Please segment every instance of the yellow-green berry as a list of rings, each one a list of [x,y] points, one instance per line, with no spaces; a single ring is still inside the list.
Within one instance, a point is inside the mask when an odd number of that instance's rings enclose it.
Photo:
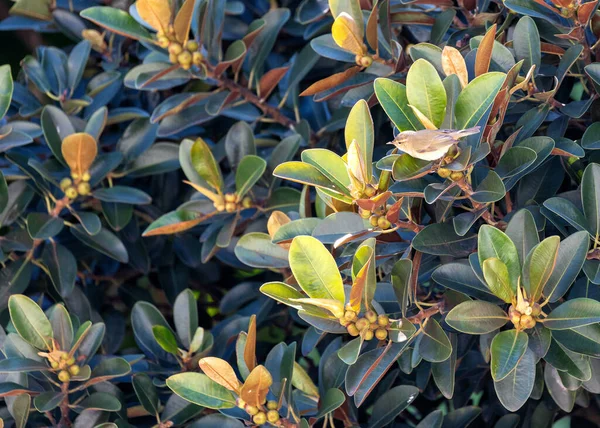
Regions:
[[[457,181],[463,178],[464,176],[464,174],[460,171],[455,171],[450,174],[450,179],[454,181]]]
[[[359,214],[363,219],[367,219],[371,216],[371,212],[368,210],[367,210],[360,208],[359,210]]]
[[[58,379],[62,382],[65,383],[69,381],[70,379],[70,375],[68,371],[66,370],[61,370],[58,375]]]
[[[194,40],[189,40],[186,44],[186,49],[192,52],[195,51],[197,51],[199,46],[197,42]]]
[[[59,363],[55,361],[51,361],[50,364],[53,369],[57,369],[59,367]]]
[[[368,323],[373,323],[377,321],[377,315],[374,311],[370,310],[366,312],[365,311],[364,317],[370,322]]]
[[[239,398],[238,397],[237,402],[236,400],[238,408],[243,409],[245,409],[246,403],[243,399]]]
[[[359,65],[360,65],[367,68],[371,66],[373,62],[373,58],[369,56],[363,56],[360,58]]]
[[[242,202],[242,206],[245,208],[251,208],[253,204],[253,202],[251,198],[247,196],[243,198]]]
[[[387,338],[387,334],[388,334],[387,330],[383,328],[378,328],[375,332],[375,337],[379,340],[384,340]]]
[[[157,39],[158,45],[162,48],[168,48],[170,42],[168,38],[166,36],[162,35],[161,35],[157,37]]]
[[[60,181],[60,186],[61,190],[65,191],[66,189],[72,185],[72,181],[70,178],[66,177]]]
[[[377,321],[378,325],[384,327],[388,325],[389,323],[389,317],[383,314],[378,316]]]
[[[439,168],[437,171],[438,175],[442,178],[448,178],[452,173],[452,171],[446,168]]]
[[[384,217],[382,215],[378,220],[378,227],[382,229],[383,230],[389,229],[391,226],[391,222]]]
[[[374,335],[373,331],[369,330],[368,330],[364,332],[363,335],[364,340],[369,341],[373,339]]]
[[[266,405],[267,409],[272,410],[276,410],[278,407],[278,402],[274,400],[269,400]]]
[[[87,195],[90,193],[91,189],[91,187],[89,183],[84,181],[82,182],[80,182],[77,186],[77,190],[78,194],[83,195]]]
[[[236,211],[236,204],[233,202],[228,202],[225,204],[225,208],[227,212],[232,212]]]
[[[371,225],[371,226],[375,227],[379,226],[378,225],[379,216],[375,215],[372,215],[369,220]]]
[[[185,66],[187,66],[191,65],[192,61],[192,56],[190,52],[186,50],[179,54],[178,53],[177,59],[180,65]]]
[[[355,323],[355,327],[360,331],[361,331],[368,328],[370,323],[368,321],[366,318],[359,318]]]
[[[228,202],[235,202],[236,200],[236,195],[233,193],[229,193],[225,194],[225,201]]]
[[[353,310],[346,310],[344,314],[344,318],[349,321],[355,321],[357,317],[357,315],[355,311]]]
[[[178,55],[182,53],[183,51],[183,47],[178,43],[174,42],[169,45],[168,50],[169,53],[174,55]]]
[[[252,419],[255,424],[260,426],[261,425],[265,424],[267,421],[267,415],[264,413],[266,412],[260,412],[253,416],[253,419]]]
[[[276,411],[278,410],[269,410],[267,413],[267,421],[273,424],[278,422],[280,418],[279,413]]]
[[[376,194],[376,190],[374,187],[368,186],[367,186],[365,190],[365,195],[369,197],[369,198],[374,196]]]
[[[77,189],[74,187],[70,187],[65,190],[65,195],[70,199],[75,199],[78,195]]]
[[[246,405],[245,409],[248,414],[252,416],[256,415],[259,411],[258,407],[249,405]]]
[[[72,365],[75,364],[75,358],[73,357],[71,357],[67,359],[66,362],[68,365]]]
[[[201,64],[204,58],[202,54],[201,53],[196,51],[197,52],[193,52],[192,57],[193,64],[197,65],[198,66]]]
[[[91,176],[89,172],[84,172],[86,173],[83,173],[81,178],[82,178],[83,181],[89,182],[91,178]]]
[[[77,365],[71,365],[68,370],[71,375],[76,376],[80,373],[80,367]]]
[[[359,335],[360,333],[358,329],[354,323],[347,325],[347,330],[350,335],[355,337]]]

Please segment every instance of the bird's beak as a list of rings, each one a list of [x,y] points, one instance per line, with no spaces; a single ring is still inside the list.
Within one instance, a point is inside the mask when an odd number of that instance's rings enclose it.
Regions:
[[[397,144],[393,141],[386,143],[388,145],[393,145]]]

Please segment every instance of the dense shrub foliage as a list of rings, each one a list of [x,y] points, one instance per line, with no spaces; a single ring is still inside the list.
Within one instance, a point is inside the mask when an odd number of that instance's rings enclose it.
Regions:
[[[39,46],[17,66],[0,66],[0,333],[0,426],[31,427],[335,427],[538,427],[598,424],[600,385],[600,14],[597,0],[56,0],[15,0],[0,30],[34,30],[62,47]]]

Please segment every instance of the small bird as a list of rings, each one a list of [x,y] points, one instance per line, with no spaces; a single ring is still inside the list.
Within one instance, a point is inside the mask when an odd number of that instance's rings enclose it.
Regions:
[[[430,161],[438,160],[444,156],[452,146],[458,144],[458,140],[469,135],[477,134],[480,130],[479,125],[471,128],[460,130],[444,129],[434,130],[404,131],[398,134],[394,140],[387,144],[391,144],[399,149],[415,158]]]

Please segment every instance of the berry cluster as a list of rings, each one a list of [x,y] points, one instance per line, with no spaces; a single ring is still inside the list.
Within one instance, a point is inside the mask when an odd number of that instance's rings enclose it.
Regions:
[[[508,312],[512,322],[516,328],[524,329],[528,329],[533,328],[536,324],[536,317],[541,314],[541,307],[537,302],[532,305],[527,301],[524,301],[523,307],[519,310],[513,305],[511,305]]]
[[[80,195],[84,196],[90,194],[91,188],[89,182],[91,178],[89,172],[85,172],[80,177],[78,173],[72,172],[71,174],[71,178],[67,177],[62,179],[60,183],[60,187],[67,197],[72,200],[76,198]]]
[[[158,31],[157,37],[158,45],[163,48],[168,50],[170,63],[178,64],[185,70],[189,70],[192,65],[200,66],[204,58],[202,54],[199,50],[199,44],[193,40],[189,40],[183,45],[175,39],[175,32],[171,25],[167,34]]]
[[[58,370],[58,378],[61,382],[66,383],[71,379],[71,376],[77,376],[80,371],[80,367],[75,364],[75,358],[71,356],[66,352],[63,351],[54,352],[46,355],[49,361],[51,366],[53,370]]]
[[[385,206],[380,206],[372,212],[363,208],[359,208],[359,213],[361,217],[365,219],[369,219],[370,224],[374,227],[378,227],[383,230],[389,229],[391,226],[391,222],[385,217],[386,210]]]
[[[264,424],[268,422],[273,425],[277,425],[280,420],[280,416],[278,410],[278,402],[271,400],[263,404],[260,408],[255,406],[248,405],[240,398],[237,399],[237,404],[239,408],[245,410],[252,418],[253,423],[259,426]]]
[[[234,212],[242,208],[251,208],[253,204],[252,198],[247,196],[240,200],[239,195],[232,193],[228,193],[223,196],[220,196],[213,204],[216,210],[222,212],[220,211]]]
[[[451,147],[445,157],[443,158],[437,171],[438,175],[442,178],[449,178],[453,181],[458,181],[464,177],[464,173],[461,171],[453,171],[444,167],[444,165],[448,165],[456,159],[460,153],[459,148],[455,147]]]
[[[359,318],[357,313],[351,309],[347,309],[345,312],[343,317],[339,319],[340,324],[346,327],[348,332],[352,336],[357,336],[362,335],[363,339],[368,341],[374,337],[380,340],[385,340],[388,335],[388,330],[391,324],[389,318],[385,315],[378,315],[373,311],[370,310],[364,313],[364,316]]]

